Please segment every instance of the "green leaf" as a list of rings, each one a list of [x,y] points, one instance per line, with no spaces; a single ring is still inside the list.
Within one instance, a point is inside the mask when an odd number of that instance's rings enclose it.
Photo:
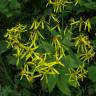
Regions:
[[[54,48],[51,44],[47,42],[41,41],[40,48],[45,50],[47,52],[54,52]]]
[[[96,16],[93,16],[90,20],[92,25],[96,25]]]
[[[94,82],[96,82],[96,66],[92,66],[88,68],[88,75],[89,79],[93,81]]]
[[[60,42],[63,44],[68,47],[74,46],[73,45],[73,44],[74,43],[70,42],[71,41],[65,38]]]
[[[71,42],[72,36],[71,28],[70,30],[66,29],[65,28],[64,33],[65,33],[63,38],[61,42],[61,44],[65,45],[64,46],[64,49],[68,51],[69,51],[69,48],[75,45]]]
[[[10,0],[10,7],[15,9],[20,8],[20,3],[16,0]]]
[[[48,78],[47,84],[49,92],[49,93],[52,92],[57,82],[58,76],[56,75],[48,75],[47,80]]]
[[[1,41],[0,42],[0,54],[1,54],[8,50],[7,46],[8,46],[6,42],[3,40]]]
[[[16,65],[17,59],[16,57],[9,55],[7,57],[8,64]]]
[[[7,0],[2,0],[2,2],[0,2],[0,11],[3,12],[1,11],[5,12],[7,4],[9,3],[5,1]]]
[[[77,88],[78,86],[76,81],[71,81],[67,83],[69,84],[69,85],[74,87]]]
[[[2,2],[0,2],[0,12],[4,14],[8,17],[9,17],[16,14],[20,13],[20,7],[21,7],[19,2],[16,0],[2,0]]]
[[[61,76],[58,78],[57,85],[57,86],[62,93],[69,96],[71,95],[71,93],[67,83],[69,81],[65,78],[68,78],[65,76]]]
[[[1,96],[9,96],[9,94],[11,94],[13,90],[12,90],[10,86],[6,85],[8,86],[1,87],[2,89],[0,93],[1,94],[3,95],[0,95]]]
[[[96,10],[96,1],[94,0],[95,1],[91,0],[86,0],[88,1],[84,0],[80,0],[80,6],[82,6],[83,8],[83,6],[87,9],[89,9]]]
[[[68,55],[64,57],[64,63],[67,67],[71,68],[69,67],[73,68],[77,68],[81,63],[79,59],[78,59],[76,55],[73,54],[73,57],[72,55]]]
[[[16,65],[18,59],[14,56],[11,55],[7,55],[7,60],[8,64],[12,65]],[[24,62],[20,59],[19,62],[18,67],[21,67]]]

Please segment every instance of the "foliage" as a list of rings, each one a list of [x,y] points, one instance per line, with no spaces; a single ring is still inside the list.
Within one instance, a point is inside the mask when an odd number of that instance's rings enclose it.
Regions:
[[[37,0],[36,1],[32,0],[9,0],[5,2],[7,0],[3,0],[0,4],[0,12],[6,16],[6,22],[9,20],[9,27],[6,23],[6,28],[3,27],[3,34],[0,28],[0,81],[1,85],[0,92],[1,96],[11,96],[14,94],[21,96],[50,96],[93,96],[96,92],[96,76],[95,78],[96,72],[96,62],[95,58],[96,52],[96,28],[95,30],[96,23],[95,21],[96,17],[94,14],[96,10],[96,1],[94,0],[46,0],[41,0],[39,5]],[[15,16],[22,16],[18,21],[14,20]],[[24,16],[27,12],[27,20],[24,21],[25,17]],[[27,21],[29,17],[29,22]]]
[[[14,15],[12,14],[16,14],[20,13],[20,3],[16,0],[2,0],[2,2],[0,2],[0,12],[3,13],[8,16],[8,17]]]

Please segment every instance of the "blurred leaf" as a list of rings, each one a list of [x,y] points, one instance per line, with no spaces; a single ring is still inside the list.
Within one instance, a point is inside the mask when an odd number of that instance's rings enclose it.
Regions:
[[[54,48],[50,43],[43,41],[41,41],[41,43],[39,47],[43,49],[47,52],[54,52]]]
[[[7,55],[7,63],[12,65],[16,65],[18,59],[14,56],[10,55]],[[24,62],[22,62],[24,61],[20,59],[19,62],[18,67],[21,67]]]
[[[84,7],[88,9],[91,9],[96,10],[96,1],[88,0],[80,0],[80,6]]]
[[[7,46],[8,46],[6,42],[3,40],[1,41],[0,42],[0,54],[1,54],[8,50]]]
[[[13,91],[10,86],[3,86],[5,87],[1,87],[0,94],[0,96],[9,96],[12,91]]]
[[[68,67],[71,68],[76,68],[80,65],[80,61],[76,56],[75,54],[73,57],[70,55],[68,55],[64,57],[64,63],[68,69]]]
[[[20,8],[20,3],[16,0],[10,0],[10,8],[14,8],[15,9]]]
[[[8,17],[13,16],[11,15],[15,15],[19,13],[20,13],[20,3],[16,0],[2,0],[2,2],[0,2],[0,12],[4,14]]]
[[[90,66],[92,67],[88,67],[88,75],[89,79],[90,79],[94,82],[96,82],[96,66]]]
[[[48,75],[47,80],[48,78],[48,84],[47,84],[49,92],[52,92],[57,82],[57,80],[58,76],[56,75]]]
[[[73,45],[73,43],[65,38],[60,42],[63,44],[68,47],[74,46]]]
[[[16,65],[17,59],[16,57],[9,55],[7,57],[8,64]]]
[[[87,7],[85,8],[96,10],[96,2],[91,2],[89,3],[84,3],[83,6]]]
[[[96,16],[94,16],[89,20],[91,20],[91,24],[94,25],[95,24],[96,26]]]
[[[66,95],[71,96],[71,93],[66,80],[67,80],[66,77],[67,76],[61,76],[58,78],[57,85],[57,86],[62,93]],[[65,77],[65,78],[64,79],[64,77]]]

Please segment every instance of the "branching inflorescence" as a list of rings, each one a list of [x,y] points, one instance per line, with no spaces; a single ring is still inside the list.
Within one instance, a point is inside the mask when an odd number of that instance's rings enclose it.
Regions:
[[[37,18],[33,20],[32,24],[28,30],[27,31],[28,26],[20,24],[19,24],[12,28],[7,30],[7,32],[4,36],[8,39],[6,40],[8,43],[8,47],[12,47],[14,50],[14,54],[12,55],[16,56],[17,60],[16,66],[17,64],[17,67],[20,63],[20,60],[23,60],[24,62],[21,68],[20,76],[21,76],[20,80],[22,80],[24,76],[28,81],[32,81],[34,79],[39,77],[42,81],[48,74],[55,75],[53,74],[59,75],[60,73],[58,70],[59,67],[57,66],[62,66],[60,67],[65,68],[66,67],[69,71],[69,82],[72,81],[74,81],[78,87],[79,85],[79,80],[82,80],[83,82],[83,78],[86,77],[87,73],[87,70],[83,68],[85,67],[83,63],[87,62],[88,60],[87,64],[95,55],[95,54],[93,46],[92,47],[91,42],[88,37],[89,36],[84,35],[84,33],[82,33],[82,28],[84,32],[85,31],[86,31],[90,32],[92,27],[91,28],[91,23],[89,17],[87,20],[83,20],[81,16],[79,20],[75,20],[73,17],[69,22],[70,24],[66,26],[62,33],[59,17],[57,13],[60,12],[62,13],[66,5],[70,3],[73,3],[67,0],[48,0],[47,6],[50,5],[54,6],[53,7],[53,11],[48,18],[49,19],[47,22],[44,16],[40,19],[41,18]],[[66,28],[70,28],[68,30],[72,31],[71,29],[79,28],[78,32],[79,34],[78,36],[73,38],[71,36],[70,39],[73,40],[74,40],[74,49],[77,49],[77,53],[80,53],[80,60],[83,61],[82,64],[77,67],[77,69],[71,68],[67,68],[64,63],[62,59],[64,59],[65,56],[70,55],[70,53],[71,52],[66,52],[65,47],[65,46],[61,41],[66,38],[67,34]],[[46,39],[44,35],[44,31],[49,28],[48,33],[50,33],[52,35],[49,41],[46,41]],[[50,52],[50,50],[48,51],[45,50],[47,46],[44,46],[44,48],[40,47],[43,46],[42,43],[42,42],[46,43],[50,45],[50,48],[52,45],[53,51]],[[76,6],[79,2],[79,0],[76,0],[75,5]],[[23,34],[27,34],[27,36],[22,37]],[[27,40],[25,42],[23,39],[27,38]],[[52,33],[55,33],[53,36]],[[71,47],[70,49],[68,46],[69,50],[70,51]],[[63,36],[62,34],[64,32]]]

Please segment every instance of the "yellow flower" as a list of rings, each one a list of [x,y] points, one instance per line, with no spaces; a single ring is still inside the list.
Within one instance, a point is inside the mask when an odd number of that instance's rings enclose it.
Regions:
[[[21,81],[24,75],[28,81],[31,80],[32,80],[32,73],[30,72],[29,71],[28,65],[25,64],[24,66],[24,70],[23,68],[22,71],[20,73],[21,77],[20,79]]]
[[[44,29],[45,23],[45,17],[43,17],[39,20],[40,19],[34,19],[32,24],[30,28],[30,29],[37,30],[38,30],[38,28],[42,27],[40,28]]]
[[[78,4],[80,4],[80,0],[75,0],[75,6]]]
[[[89,19],[88,19],[84,22],[85,26],[84,29],[86,32],[87,28],[89,33],[91,29],[91,23]]]
[[[80,20],[77,20],[77,21],[74,18],[72,18],[69,21],[72,28],[74,26],[74,27],[79,27],[79,32],[81,31],[82,28],[82,26],[84,22],[84,20],[82,19],[82,17],[80,17]],[[75,25],[75,26],[74,25]]]
[[[28,31],[26,29],[27,26],[25,25],[19,24],[17,25],[16,26],[11,28],[12,29],[7,29],[7,34],[6,32],[5,37],[8,39],[6,40],[9,45],[8,46],[12,45],[10,46],[13,47],[14,47],[15,44],[20,42],[18,41],[22,39],[21,37],[21,33]]]
[[[57,23],[59,23],[58,17],[56,17],[56,15],[52,13],[49,15],[49,25],[51,20],[52,20]]]
[[[48,0],[47,6],[50,5],[52,5],[54,10],[54,12],[58,13],[56,12],[62,12],[64,9],[67,3],[68,4],[73,2],[69,2],[68,0],[57,0],[51,1],[53,0]]]
[[[86,77],[87,73],[87,70],[84,69],[84,63],[83,65],[79,65],[79,66],[76,70],[72,68],[69,68],[69,73],[65,75],[69,75],[70,76],[69,81],[70,82],[75,82],[76,84],[76,86],[80,86],[79,82],[78,81],[78,80],[82,80],[83,82],[83,78]]]
[[[83,62],[87,61],[89,63],[90,58],[92,61],[92,59],[95,55],[95,53],[92,47],[89,51],[82,54],[80,56],[81,58],[79,59],[84,61]]]
[[[30,28],[31,29],[37,30],[39,28],[40,24],[41,23],[37,21],[39,20],[35,19],[32,24]]]
[[[54,35],[52,44],[55,48],[55,55],[54,55],[57,61],[59,61],[65,56],[65,52],[64,47],[60,42],[60,40],[63,38],[59,35],[56,36],[55,37]]]
[[[71,27],[75,26],[73,27],[79,27],[79,33],[81,31],[83,30],[81,30],[84,25],[84,30],[86,31],[87,29],[89,33],[91,29],[91,23],[89,17],[85,22],[82,18],[81,16],[80,19],[76,21],[74,18],[72,18],[69,20]]]
[[[90,46],[91,43],[88,38],[88,36],[85,36],[82,34],[77,37],[73,38],[75,40],[74,44],[75,42],[75,45],[76,49],[77,47],[77,52],[85,53],[86,52],[90,49],[88,48],[91,48],[91,44]]]

